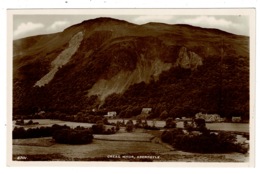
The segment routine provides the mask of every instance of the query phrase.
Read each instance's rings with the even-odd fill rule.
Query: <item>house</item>
[[[152,108],[142,108],[142,112],[140,113],[149,114],[150,114],[152,110]]]
[[[237,117],[232,117],[232,122],[241,122],[241,117],[235,116]]]
[[[45,111],[40,111],[36,113],[35,112],[35,116],[42,118],[44,118],[46,113]]]
[[[117,112],[115,111],[109,111],[109,113],[108,111],[106,115],[104,115],[104,117],[109,118],[115,118],[117,114]]]
[[[39,115],[44,115],[45,113],[45,111],[40,111],[37,113],[35,114],[37,115],[41,116]]]
[[[221,118],[220,115],[216,114],[206,114],[208,113],[204,114],[200,112],[201,113],[197,113],[195,116],[195,119],[204,119],[206,123],[207,122],[220,122],[224,121],[224,118]]]

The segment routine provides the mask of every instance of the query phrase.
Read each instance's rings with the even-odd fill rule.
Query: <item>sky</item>
[[[72,25],[79,23],[83,21],[100,17],[110,17],[126,21],[137,24],[144,24],[150,22],[158,22],[170,24],[187,24],[200,27],[207,28],[215,28],[232,33],[240,35],[244,35],[249,36],[249,17],[245,15],[103,15],[65,15],[32,15],[13,15],[13,39],[19,39],[25,37],[36,35],[54,33],[63,31],[66,28]]]

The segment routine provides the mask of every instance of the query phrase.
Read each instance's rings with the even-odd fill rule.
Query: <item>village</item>
[[[13,127],[14,159],[17,159],[17,154],[20,154],[28,148],[33,148],[36,153],[38,148],[44,146],[44,152],[49,153],[54,151],[63,155],[62,148],[73,148],[77,144],[84,144],[90,148],[90,152],[96,157],[102,157],[103,161],[110,160],[116,160],[117,158],[108,157],[111,153],[112,149],[122,152],[119,154],[115,152],[116,156],[120,156],[120,160],[140,160],[165,161],[165,156],[161,153],[153,153],[160,151],[176,151],[180,150],[190,152],[189,158],[193,152],[201,153],[202,159],[204,153],[226,153],[235,152],[240,154],[240,156],[248,156],[249,144],[249,133],[248,124],[240,122],[242,118],[238,117],[232,118],[231,122],[228,122],[217,114],[208,114],[198,113],[193,117],[168,118],[164,120],[156,119],[148,119],[153,108],[142,108],[140,115],[129,118],[120,118],[115,110],[101,112],[95,108],[91,110],[92,115],[87,115],[86,112],[79,112],[78,114],[69,116],[61,113],[51,114],[39,109],[35,114],[29,116],[17,117],[13,122]],[[18,160],[27,160],[38,155],[32,152],[32,157],[25,155],[25,159]],[[67,160],[73,156],[73,154],[68,154],[61,158]],[[137,158],[141,156],[156,156],[156,158]],[[103,144],[111,143],[115,145],[104,148]],[[187,142],[179,141],[181,137],[185,138]],[[103,151],[102,155],[97,151],[100,147]],[[78,155],[81,156],[90,160],[90,156]],[[191,149],[190,145],[190,141],[194,141]],[[42,156],[41,160],[48,157]],[[125,150],[119,148],[125,146]],[[211,141],[210,145],[205,142]],[[197,138],[192,140],[191,137]],[[92,148],[97,150],[91,151]]]

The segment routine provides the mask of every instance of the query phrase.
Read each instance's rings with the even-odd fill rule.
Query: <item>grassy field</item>
[[[14,139],[13,141],[13,145],[24,146],[35,146],[48,147],[53,145],[56,144],[55,140],[51,139],[53,138],[47,137],[43,137],[45,138],[38,138],[22,139]]]
[[[128,133],[124,132],[111,135],[94,135],[93,143],[84,145],[73,145],[59,144],[55,143],[51,137],[44,138],[22,139],[13,140],[13,159],[16,160],[21,156],[26,157],[26,161],[76,161],[166,161],[187,162],[191,161],[196,162],[244,162],[248,161],[248,154],[231,153],[227,154],[207,154],[191,153],[174,150],[172,147],[166,144],[162,143],[158,137],[161,132],[159,131],[144,131],[146,132],[136,131],[138,132]],[[138,158],[142,156],[145,158]],[[157,157],[155,158],[149,158],[151,157]]]
[[[148,153],[152,152],[156,153],[165,152],[169,151],[169,149],[159,144],[148,142],[142,142],[120,141],[114,141],[96,140],[94,139],[93,143],[85,145],[71,145],[59,144],[55,144],[49,147],[45,147],[30,145],[13,145],[13,154],[16,155],[20,154],[33,155],[56,154],[60,154],[67,158],[71,159],[78,158],[87,158],[102,157],[106,157],[109,155],[117,155],[131,153]],[[40,137],[38,141],[43,141]]]
[[[99,140],[103,140],[118,141],[127,141],[144,142],[150,142],[151,140],[154,136],[150,135],[152,134],[137,132],[138,133],[132,133],[122,132],[124,133],[120,133],[109,135],[94,135],[94,138]]]

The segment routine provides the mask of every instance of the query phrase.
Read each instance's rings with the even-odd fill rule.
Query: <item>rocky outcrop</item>
[[[117,94],[125,92],[131,85],[136,84],[142,82],[149,83],[151,79],[157,80],[162,72],[168,70],[172,67],[172,63],[165,63],[161,61],[161,60],[157,58],[153,60],[145,59],[144,55],[141,55],[136,67],[134,71],[126,71],[122,70],[110,79],[101,79],[96,83],[93,86],[88,92],[88,96],[94,95],[98,95],[100,100],[104,101],[106,97],[114,93],[118,93]]]
[[[200,56],[193,52],[188,50],[186,47],[181,47],[180,51],[179,52],[177,60],[175,64],[175,67],[179,67],[178,66],[185,69],[189,69],[194,70],[198,68],[196,67],[203,65],[202,58]]]

